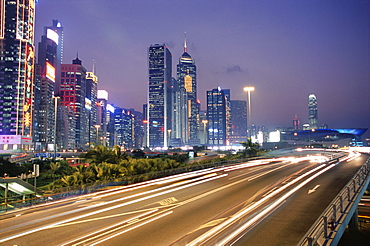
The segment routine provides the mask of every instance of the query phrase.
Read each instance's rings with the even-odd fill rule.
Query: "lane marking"
[[[320,186],[321,185],[316,185],[314,188],[309,190],[308,193],[309,194],[310,194],[316,191]]]

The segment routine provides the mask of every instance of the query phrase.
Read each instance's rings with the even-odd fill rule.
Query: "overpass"
[[[122,241],[129,245],[301,245],[334,245],[341,232],[355,212],[356,203],[368,182],[369,163],[366,155],[359,156],[341,152],[330,152],[323,150],[294,152],[296,158],[291,157],[291,153],[284,153],[285,157],[254,161],[190,172],[141,183],[100,191],[93,194],[56,201],[1,216],[3,226],[0,230],[0,245],[122,245]]]

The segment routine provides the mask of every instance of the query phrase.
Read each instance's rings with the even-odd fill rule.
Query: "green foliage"
[[[105,162],[109,163],[113,163],[117,164],[118,163],[122,160],[126,160],[129,158],[126,153],[122,152],[121,151],[120,147],[116,145],[112,148],[106,147],[108,146],[99,145],[97,146],[89,149],[87,153],[80,155],[80,157],[85,159],[88,163],[93,164],[97,164]]]
[[[61,166],[66,164],[62,162],[50,164],[50,174],[54,177],[60,177],[48,186],[49,189],[64,187],[75,186],[77,185],[82,186],[89,183],[109,181],[117,181],[121,179],[125,176],[142,175],[154,172],[181,167],[186,165],[186,160],[188,160],[188,155],[185,154],[181,155],[177,154],[171,155],[164,154],[159,156],[156,158],[132,158],[128,156],[120,150],[119,146],[115,146],[111,148],[99,145],[91,149],[80,157],[85,159],[86,162],[91,164],[87,167],[80,165],[73,168],[71,173],[69,169],[62,169]],[[136,151],[136,157],[142,156],[142,151]],[[66,171],[61,176],[60,174],[59,169]]]
[[[258,149],[259,147],[258,143],[252,143],[251,139],[249,137],[246,142],[241,142],[242,146],[246,149],[243,152],[244,157],[249,157],[249,158],[257,156],[257,155],[259,151]]]

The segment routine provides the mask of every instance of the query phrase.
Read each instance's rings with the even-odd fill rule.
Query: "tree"
[[[246,142],[241,142],[242,146],[246,149],[242,152],[244,152],[244,156],[247,155],[248,155],[249,158],[257,156],[259,145],[258,143],[253,143],[251,139],[249,137]]]
[[[145,152],[143,150],[139,149],[136,149],[132,151],[133,157],[137,159],[141,158],[145,158]]]
[[[21,170],[22,172],[20,165],[11,162],[7,159],[3,159],[3,157],[0,157],[0,174],[2,177],[6,175],[5,174],[9,177],[9,176],[14,177],[21,174]]]

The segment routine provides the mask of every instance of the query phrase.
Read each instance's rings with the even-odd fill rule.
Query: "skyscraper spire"
[[[186,31],[184,34],[184,53],[187,52],[187,48],[186,37]]]

